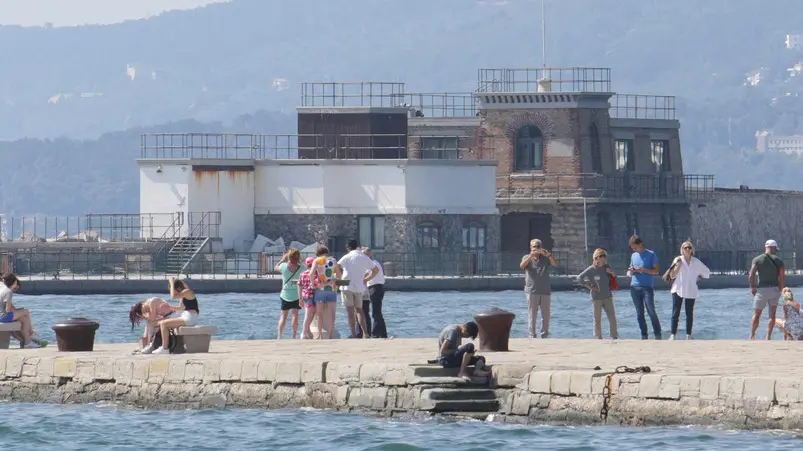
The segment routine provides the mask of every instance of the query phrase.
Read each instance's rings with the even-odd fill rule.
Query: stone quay
[[[0,350],[0,400],[13,402],[78,403],[110,402],[151,409],[258,408],[310,407],[391,416],[443,414],[514,423],[649,425],[722,425],[730,427],[762,429],[794,429],[803,427],[803,377],[795,372],[798,343],[782,341],[653,341],[629,340],[511,339],[510,352],[484,353],[492,367],[492,376],[465,382],[455,376],[457,372],[426,364],[436,351],[436,339],[395,339],[387,340],[353,340],[213,341],[209,353],[160,356],[131,354],[135,344],[96,344],[94,352],[63,353],[52,347],[39,350]],[[650,373],[615,373],[617,367],[650,367]],[[609,412],[604,421],[600,414],[605,400]],[[610,397],[602,395],[607,384],[610,388]]]

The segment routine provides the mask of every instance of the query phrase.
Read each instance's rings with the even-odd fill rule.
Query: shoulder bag
[[[668,284],[672,284],[673,283],[675,279],[677,274],[676,275],[675,268],[677,267],[678,261],[674,261],[672,264],[662,276],[662,280]]]

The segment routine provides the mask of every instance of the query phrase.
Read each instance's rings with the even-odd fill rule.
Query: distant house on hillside
[[[770,151],[783,152],[789,154],[803,154],[803,135],[798,135],[776,136],[771,132],[766,130],[756,131],[756,150],[759,152],[765,152]]]

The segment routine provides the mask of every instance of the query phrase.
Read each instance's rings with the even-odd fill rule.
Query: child
[[[616,277],[613,270],[607,263],[607,255],[605,250],[601,249],[596,249],[593,254],[593,264],[586,269],[577,276],[577,281],[584,287],[589,289],[593,306],[593,328],[594,336],[598,339],[602,339],[601,322],[601,313],[604,308],[609,323],[610,336],[614,339],[618,338],[617,325],[612,295],[610,288],[610,276]]]
[[[782,290],[784,301],[783,309],[784,315],[784,319],[775,319],[775,326],[784,332],[785,340],[799,340],[803,339],[803,316],[800,310],[800,304],[795,300],[791,289],[787,287]]]
[[[475,355],[475,347],[473,343],[469,343],[461,346],[462,338],[470,338],[475,339],[478,334],[478,327],[476,323],[472,321],[461,325],[457,324],[445,327],[440,333],[438,345],[438,352],[437,361],[445,368],[460,368],[458,376],[467,381],[471,380],[472,374],[468,370],[468,366],[475,365],[475,370],[472,375],[481,377],[487,376],[491,373],[485,370],[485,357]]]
[[[305,262],[306,270],[299,274],[297,282],[304,308],[305,315],[302,330],[302,339],[312,339],[311,324],[316,315],[316,307],[314,299],[314,288],[312,285],[310,277],[311,269],[314,261],[314,257],[306,257]],[[318,326],[319,334],[322,329],[321,326],[322,318],[318,314]]]

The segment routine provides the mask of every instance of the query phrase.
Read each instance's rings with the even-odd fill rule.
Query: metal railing
[[[396,106],[401,106],[410,108],[410,117],[433,117],[437,118],[450,117],[475,117],[477,114],[477,99],[470,93],[409,93],[396,96]]]
[[[304,82],[301,86],[301,107],[393,107],[397,106],[396,101],[397,96],[404,94],[405,83],[391,82]]]
[[[317,134],[299,135],[194,133],[185,134],[168,133],[142,134],[141,139],[141,159],[240,159],[255,160],[278,159],[339,159],[362,158],[406,158],[407,134],[352,134],[330,135]]]
[[[616,174],[511,174],[497,177],[497,199],[510,201],[519,200],[584,198],[615,199],[696,199],[703,200],[712,198],[714,191],[714,175],[679,175],[663,173],[647,174],[617,173]]]
[[[72,250],[50,251],[39,249],[23,249],[17,251],[0,253],[0,270],[13,271],[23,280],[44,279],[82,280],[91,279],[164,279],[171,275],[166,272],[163,254],[118,250],[107,251],[91,250]],[[523,277],[518,265],[525,252],[491,252],[481,251],[398,253],[375,250],[374,257],[381,262],[388,277],[408,278],[485,277]],[[200,253],[181,271],[191,278],[281,278],[272,268],[282,259],[280,254],[226,252],[228,253]],[[696,254],[715,275],[747,275],[752,260],[760,251],[724,250],[699,250]],[[591,265],[593,248],[585,251],[552,250],[559,263],[552,273],[556,276],[575,276]],[[803,251],[785,250],[778,254],[784,260],[786,275],[803,274]],[[608,262],[619,276],[625,276],[632,252],[628,250],[608,250]],[[663,272],[677,254],[677,250],[656,249],[659,260],[659,271]]]
[[[597,92],[607,93],[611,91],[610,68],[560,67],[553,68],[518,68],[478,69],[478,92],[520,93],[527,92],[560,92],[564,93]]]
[[[177,222],[179,213],[143,213],[141,214],[92,214],[76,217],[53,217],[41,216],[5,217],[1,224],[4,242],[95,242],[100,241],[125,242],[149,241],[168,236],[174,236],[177,231]]]
[[[610,118],[635,119],[653,119],[674,120],[676,111],[674,96],[663,96],[630,94],[615,94],[610,101]]]
[[[222,215],[221,211],[211,211],[207,212],[189,212],[188,232],[187,237],[205,237],[214,238],[220,236],[219,229],[221,223]]]
[[[468,136],[454,135],[412,135],[408,135],[408,151],[410,158],[425,159],[494,159],[494,150],[496,143],[496,136],[490,135],[472,135]]]

